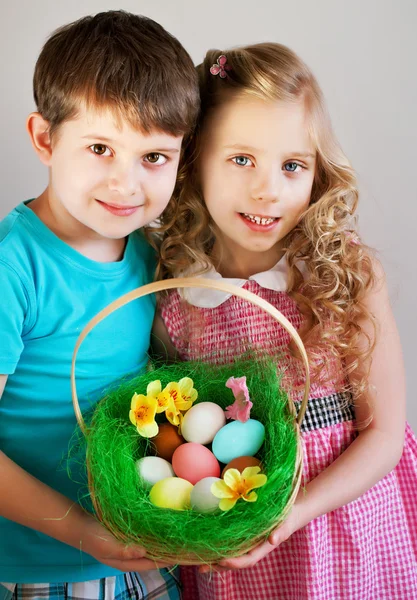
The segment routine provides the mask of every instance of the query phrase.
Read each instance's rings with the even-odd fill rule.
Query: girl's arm
[[[365,300],[366,307],[374,316],[377,324],[376,339],[369,376],[369,392],[355,401],[356,420],[360,424],[370,421],[369,425],[359,432],[358,436],[352,443],[332,464],[301,490],[287,520],[270,536],[268,541],[240,558],[222,561],[220,565],[230,568],[247,568],[254,564],[297,530],[316,518],[340,507],[356,499],[363,494],[395,467],[401,456],[404,442],[406,393],[404,368],[400,341],[398,332],[391,308],[384,274],[380,265],[374,261],[376,283]],[[371,322],[365,322],[360,324],[371,340],[376,338]],[[368,365],[362,365],[362,369],[351,376],[357,378]],[[364,347],[367,342],[364,335],[361,343]]]
[[[154,561],[144,558],[146,549],[136,546],[128,547],[118,541],[91,515],[83,510],[80,506],[43,483],[25,471],[0,451],[0,480],[2,484],[0,491],[0,515],[8,519],[41,532],[91,555],[101,563],[123,571],[136,571],[153,569],[159,566],[169,566],[164,564],[157,565]],[[0,375],[0,401],[7,379],[7,375]]]
[[[399,335],[390,305],[385,278],[381,266],[377,263],[373,263],[376,274],[376,285],[370,292],[365,302],[368,309],[374,316],[377,324],[376,341],[369,373],[369,392],[355,401],[355,414],[358,425],[371,421],[340,457],[316,478],[307,485],[305,494],[300,494],[297,504],[299,509],[300,527],[317,517],[341,506],[359,497],[394,468],[401,457],[404,441],[406,396],[404,367]],[[372,340],[375,336],[373,328],[369,322],[360,323],[364,331]],[[351,377],[359,377],[369,365],[363,365]],[[364,347],[366,343],[364,335],[361,343]]]
[[[152,355],[156,358],[168,362],[172,362],[177,360],[177,351],[170,338],[164,322],[159,312],[157,312],[153,324],[151,340],[151,345]]]

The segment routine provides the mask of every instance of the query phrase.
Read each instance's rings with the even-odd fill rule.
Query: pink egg
[[[190,443],[185,443],[178,447],[175,451],[172,458],[172,466],[176,475],[181,478],[185,479],[194,485],[196,483],[202,479],[208,477],[220,477],[220,465],[213,453],[204,446],[199,443]]]

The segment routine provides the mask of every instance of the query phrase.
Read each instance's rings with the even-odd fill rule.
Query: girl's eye
[[[299,172],[303,167],[299,164],[295,162],[289,162],[284,165],[284,169],[288,172],[292,173]]]
[[[162,165],[166,163],[167,161],[167,157],[161,154],[156,152],[148,153],[145,157],[145,161],[150,163],[154,165]]]
[[[94,154],[101,156],[111,156],[111,151],[106,145],[102,144],[93,144],[90,148]]]
[[[238,166],[240,166],[245,167],[253,164],[251,160],[248,157],[244,156],[237,156],[232,159]]]

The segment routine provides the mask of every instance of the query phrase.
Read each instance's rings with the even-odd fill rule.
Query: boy
[[[146,558],[144,548],[125,547],[77,504],[83,473],[67,475],[64,460],[75,425],[69,382],[71,356],[78,334],[93,315],[117,297],[153,279],[154,256],[140,229],[158,217],[167,205],[174,187],[183,136],[191,132],[198,110],[197,80],[192,60],[178,41],[151,19],[117,10],[86,17],[56,31],[46,43],[35,66],[34,95],[38,111],[28,116],[27,127],[35,152],[49,171],[49,185],[40,196],[15,208],[0,224],[0,274],[3,296],[0,308],[0,479],[0,583],[0,599],[24,596],[26,600],[42,597],[79,598],[179,598],[175,577],[165,570],[153,571],[158,565]],[[106,319],[86,341],[77,366],[78,389],[84,411],[100,398],[100,391],[121,376],[145,368],[154,311],[154,300],[145,297]]]

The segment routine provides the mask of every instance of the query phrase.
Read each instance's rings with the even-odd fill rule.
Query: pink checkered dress
[[[396,468],[360,498],[313,521],[250,569],[230,571],[219,574],[199,574],[194,566],[182,568],[184,600],[417,600],[417,440],[407,425],[403,457]],[[172,341],[184,360],[201,359],[224,363],[248,348],[258,347],[271,352],[281,351],[286,370],[286,385],[302,382],[302,368],[297,366],[288,353],[289,335],[265,313],[236,297],[228,298],[213,308],[199,308],[186,302],[174,291],[162,304],[162,316]],[[307,412],[302,427],[304,454],[304,484],[314,478],[337,458],[355,438],[353,409],[346,395],[339,393],[340,369],[334,361],[328,361],[328,370],[333,376],[325,383],[313,383]],[[301,316],[294,302],[287,294],[262,287],[253,279],[243,286],[277,307],[296,327],[300,326]],[[295,401],[300,393],[292,391]]]

